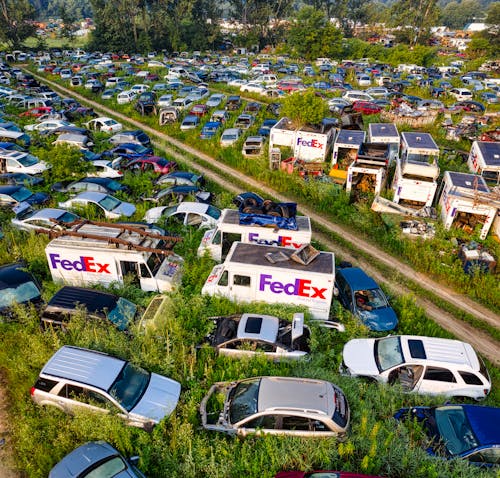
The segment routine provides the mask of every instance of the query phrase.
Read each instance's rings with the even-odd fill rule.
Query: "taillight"
[[[487,396],[489,391],[488,389],[484,389],[484,395]]]
[[[30,392],[31,396],[33,396],[36,390],[36,389],[35,387],[31,387]]]

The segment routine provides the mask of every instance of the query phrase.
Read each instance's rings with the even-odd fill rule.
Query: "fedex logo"
[[[49,256],[50,265],[52,269],[56,269],[61,268],[68,271],[73,270],[84,272],[102,273],[111,274],[108,268],[109,268],[110,264],[102,264],[95,262],[94,257],[88,256],[80,256],[79,260],[72,261],[67,259],[61,259],[59,254],[55,254],[51,253]]]
[[[293,282],[287,283],[285,284],[279,281],[272,281],[272,275],[266,274],[261,274],[260,277],[259,291],[265,291],[267,287],[271,293],[278,294],[287,294],[285,295],[322,299],[326,300],[325,293],[328,288],[319,288],[312,286],[310,280],[301,279],[297,279]]]
[[[316,139],[307,140],[300,137],[298,138],[297,139],[297,145],[315,148],[322,149],[324,145],[321,143]]]
[[[303,244],[292,242],[292,238],[289,236],[278,236],[276,240],[259,239],[259,233],[249,233],[249,242],[253,243],[286,247],[299,249]]]

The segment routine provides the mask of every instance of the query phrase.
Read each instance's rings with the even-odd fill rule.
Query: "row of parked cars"
[[[303,436],[344,436],[349,428],[350,409],[346,395],[335,384],[322,380],[285,377],[253,377],[248,379],[214,384],[200,404],[201,419],[205,428],[241,436],[264,433]],[[75,406],[100,411],[111,404],[129,424],[148,429],[174,410],[181,393],[180,384],[168,378],[149,373],[127,362],[96,351],[64,346],[44,365],[32,390],[32,396],[36,403],[55,405],[56,401],[63,410],[70,412]],[[355,339],[344,346],[342,372],[354,376],[365,376],[381,382],[398,383],[407,391],[482,398],[489,392],[491,381],[483,364],[469,345],[458,341],[412,336],[395,336],[375,339]],[[420,407],[400,410],[395,416],[399,419],[415,419],[437,426],[429,427],[429,433],[434,439],[438,450],[441,437],[448,443],[447,452],[449,457],[470,455],[471,461],[482,463],[497,463],[499,458],[493,443],[498,440],[498,430],[490,425],[500,419],[498,408],[467,405],[446,405],[432,408]],[[288,350],[290,355],[303,356],[308,353],[308,337],[310,333],[299,316],[289,323],[275,317],[246,314],[240,317],[214,317],[214,329],[206,340],[222,354],[238,356],[256,352],[273,355],[265,346]],[[82,456],[91,457],[86,462],[102,460],[100,466],[105,463],[141,476],[135,465],[136,459],[126,460],[104,443],[92,443],[76,450],[55,467],[51,476],[63,476]],[[380,307],[384,297],[360,293],[354,300],[360,312]],[[233,344],[244,339],[265,345],[254,351],[240,350]],[[346,268],[337,271],[337,288],[344,290],[350,279]],[[211,402],[212,397],[221,393],[224,397],[223,409],[214,411]],[[54,185],[55,189],[68,191],[78,186],[71,184]],[[305,476],[301,471],[277,476]],[[65,373],[61,375],[61,363],[67,364]],[[325,472],[317,472],[306,476],[324,476]],[[368,282],[361,292],[373,289]],[[337,476],[354,476],[345,473]]]

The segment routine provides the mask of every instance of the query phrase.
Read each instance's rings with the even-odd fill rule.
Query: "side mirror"
[[[337,297],[339,296],[339,289],[336,287],[334,287],[333,292],[334,296]]]
[[[137,466],[140,458],[139,456],[132,456],[134,457],[130,457],[128,460],[129,463],[134,466]]]

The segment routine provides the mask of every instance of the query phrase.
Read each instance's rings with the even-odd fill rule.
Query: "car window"
[[[252,420],[246,423],[245,424],[245,428],[251,428],[255,429],[259,428],[264,429],[276,429],[277,417],[274,415],[263,415]]]
[[[249,287],[250,285],[251,279],[250,281],[250,276],[246,276],[235,274],[233,278],[233,285],[244,286]]]
[[[460,371],[458,372],[466,384],[473,385],[483,385],[482,381],[476,374],[468,372]]]
[[[284,430],[311,430],[312,426],[310,419],[305,417],[287,416],[282,416],[282,423],[280,428]]]
[[[424,375],[424,380],[439,381],[445,382],[456,383],[456,380],[453,374],[450,370],[444,368],[434,367],[428,367]]]
[[[116,456],[101,464],[88,473],[84,475],[79,475],[83,478],[107,478],[115,476],[119,473],[127,469],[126,465],[120,457]]]
[[[29,301],[38,297],[40,297],[40,292],[38,288],[34,282],[29,281],[10,287],[6,287],[1,289],[0,300],[0,308],[9,307],[15,304],[20,304]]]

